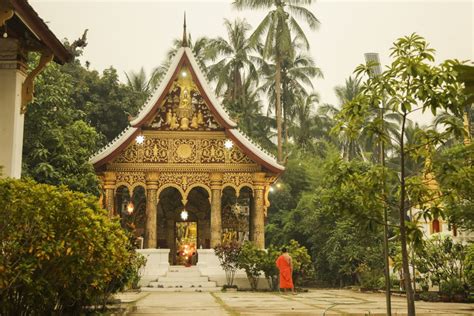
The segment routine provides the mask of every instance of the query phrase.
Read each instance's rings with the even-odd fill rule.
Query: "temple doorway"
[[[197,249],[202,248],[208,249],[210,246],[210,210],[209,193],[204,187],[196,186],[190,190],[187,196],[187,200],[183,200],[183,194],[176,187],[168,187],[162,190],[159,195],[159,202],[157,208],[157,232],[158,248],[170,248],[169,263],[173,265],[197,264],[197,255],[192,256],[192,252],[197,253]],[[193,247],[194,251],[190,252]],[[187,246],[187,254],[185,251]]]
[[[185,221],[181,222],[175,222],[176,247],[177,251],[175,261],[177,265],[181,265],[188,266],[195,265],[197,261],[197,222],[193,221]]]

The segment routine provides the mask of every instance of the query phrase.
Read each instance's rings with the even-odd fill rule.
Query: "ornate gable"
[[[236,123],[232,121],[211,90],[189,47],[181,47],[175,56],[168,71],[160,85],[148,100],[126,130],[90,159],[97,171],[100,168],[120,170],[130,168],[148,170],[154,169],[183,170],[187,168],[203,170],[236,170],[240,168],[250,171],[267,170],[275,174],[281,173],[285,168],[276,162],[275,158],[254,143],[237,129]],[[225,150],[225,141],[232,141],[234,146]],[[144,141],[140,144],[135,141],[138,135],[144,136]]]
[[[211,111],[199,88],[194,82],[192,73],[184,64],[179,70],[174,79],[170,89],[166,93],[152,120],[142,125],[146,129],[176,131],[224,131],[224,128],[217,121]]]

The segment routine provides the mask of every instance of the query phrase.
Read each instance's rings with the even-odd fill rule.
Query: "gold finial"
[[[184,12],[184,19],[183,32],[182,47],[188,47],[187,37],[186,32],[186,12]]]

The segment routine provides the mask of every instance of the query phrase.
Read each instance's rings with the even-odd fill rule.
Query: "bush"
[[[220,262],[221,266],[225,272],[226,276],[226,282],[228,287],[232,287],[235,273],[238,268],[238,259],[241,249],[241,245],[237,241],[231,240],[233,241],[226,242],[218,245],[214,248],[216,256],[217,256]]]
[[[57,187],[26,181],[6,179],[0,181],[0,314],[7,315],[52,314],[76,314],[86,306],[103,304],[111,294],[121,290],[136,278],[137,269],[145,262],[140,256],[134,252],[129,240],[117,221],[109,219],[106,212],[99,207],[96,198],[67,190],[67,187]]]
[[[293,280],[295,284],[301,280],[303,282],[307,280],[311,280],[315,276],[314,267],[310,256],[306,247],[302,246],[295,240],[291,240],[289,244],[285,246],[287,247],[289,253],[292,258],[293,270]]]
[[[266,250],[261,261],[261,268],[264,273],[266,279],[268,283],[270,289],[274,290],[278,290],[278,285],[279,271],[276,265],[276,261],[279,255],[280,255],[280,251],[271,244]]]
[[[465,275],[466,281],[470,289],[474,291],[474,243],[468,246],[465,261]]]
[[[257,248],[254,243],[250,242],[244,242],[244,244],[242,245],[240,253],[238,257],[238,267],[245,270],[246,274],[251,286],[252,290],[256,290],[258,286],[259,277],[262,270],[262,260],[265,255],[265,251]]]
[[[460,279],[454,278],[441,282],[440,285],[440,294],[441,296],[446,298],[450,301],[462,301],[466,299],[467,298],[467,294],[463,286],[463,284]]]

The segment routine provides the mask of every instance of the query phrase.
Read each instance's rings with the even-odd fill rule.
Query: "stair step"
[[[170,272],[168,271],[165,276],[170,277],[197,277],[201,276],[201,273],[199,271],[187,272]]]
[[[190,288],[158,288],[146,287],[142,287],[141,290],[143,292],[218,292],[222,290],[222,288],[220,287]]]
[[[216,282],[204,281],[206,282],[199,282],[173,281],[169,282],[155,281],[156,282],[151,282],[150,281],[149,286],[155,287],[172,288],[180,287],[185,288],[192,288],[190,287],[199,288],[210,287],[214,287],[216,286]]]
[[[209,281],[209,278],[204,276],[189,276],[185,275],[184,277],[183,275],[171,276],[167,275],[162,277],[158,277],[158,281],[169,282],[205,282]]]

